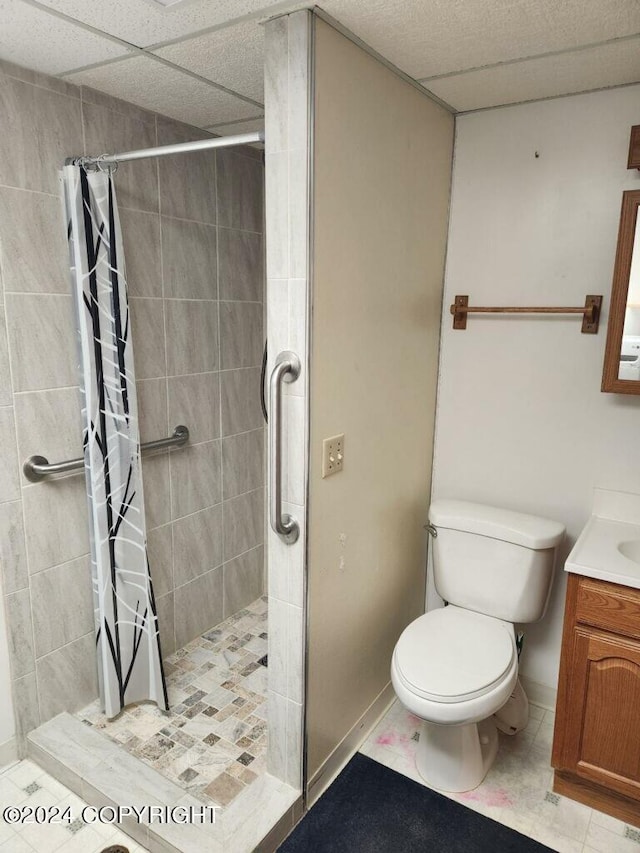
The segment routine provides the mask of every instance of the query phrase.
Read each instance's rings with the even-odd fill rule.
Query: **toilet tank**
[[[451,604],[511,622],[534,622],[544,617],[551,590],[556,550],[565,533],[563,525],[546,519],[481,504],[455,500],[437,500],[430,505],[429,519],[437,534],[432,541],[435,586],[441,597]]]

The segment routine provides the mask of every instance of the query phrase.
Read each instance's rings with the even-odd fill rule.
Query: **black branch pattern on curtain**
[[[83,399],[85,465],[91,522],[93,588],[96,619],[96,647],[101,695],[107,716],[116,716],[125,705],[144,699],[153,699],[165,710],[169,705],[163,668],[157,616],[147,552],[135,382],[128,296],[118,213],[112,175],[103,171],[87,171],[83,166],[67,165],[64,170],[65,195],[68,217],[68,233],[79,342],[81,388]]]

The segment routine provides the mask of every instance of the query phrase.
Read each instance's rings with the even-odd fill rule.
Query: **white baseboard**
[[[310,807],[328,787],[355,753],[394,701],[396,697],[390,681],[343,739],[337,746],[310,780],[307,789],[307,805]]]
[[[17,738],[13,737],[0,745],[0,769],[16,762],[19,758]]]
[[[519,676],[523,688],[530,702],[551,711],[555,711],[557,698],[557,693],[556,689],[530,679],[524,675]]]

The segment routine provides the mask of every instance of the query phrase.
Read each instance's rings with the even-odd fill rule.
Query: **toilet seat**
[[[424,720],[443,725],[463,725],[486,719],[499,710],[509,698],[517,682],[518,662],[513,627],[510,623],[450,605],[420,617],[406,628],[396,645],[391,664],[391,678],[396,695],[407,709]]]
[[[397,675],[407,689],[417,695],[434,702],[451,703],[463,702],[485,695],[501,682],[512,666],[516,652],[512,626],[500,620],[454,606],[450,606],[428,613],[418,618],[405,629],[396,646],[394,657]]]

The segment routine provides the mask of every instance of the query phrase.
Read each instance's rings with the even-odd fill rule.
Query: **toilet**
[[[429,518],[433,541],[434,586],[447,605],[417,618],[404,630],[394,649],[391,668],[392,685],[402,705],[423,721],[416,756],[417,770],[429,786],[449,792],[463,792],[477,787],[488,772],[498,750],[498,728],[513,735],[528,723],[528,701],[518,680],[518,659],[515,624],[539,621],[544,616],[551,591],[556,550],[564,535],[564,527],[557,522],[490,506],[458,500],[436,500],[430,505]]]

